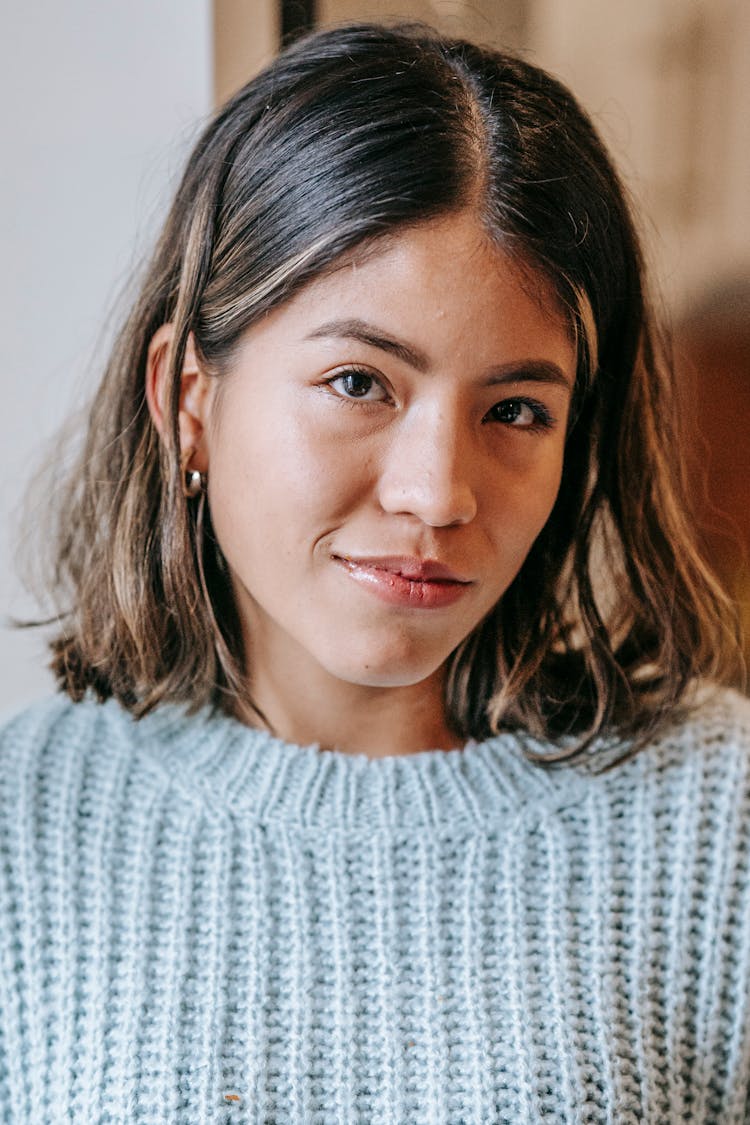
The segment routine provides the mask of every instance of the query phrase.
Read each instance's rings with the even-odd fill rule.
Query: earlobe
[[[207,469],[207,452],[204,439],[206,429],[210,381],[198,362],[192,332],[188,339],[180,378],[178,424],[181,464],[205,473]],[[166,409],[169,398],[169,353],[173,337],[173,325],[168,323],[161,326],[154,335],[149,346],[146,368],[146,398],[154,425],[164,441],[169,442],[169,425]]]

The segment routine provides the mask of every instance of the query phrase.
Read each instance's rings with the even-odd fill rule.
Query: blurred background
[[[119,318],[127,305],[128,280],[157,232],[188,151],[209,112],[272,58],[280,45],[311,27],[354,19],[420,19],[446,32],[517,50],[562,78],[594,116],[636,201],[658,298],[672,330],[689,440],[685,461],[707,549],[740,606],[750,638],[750,163],[750,9],[745,0],[523,0],[178,0],[41,1],[7,8],[0,54],[5,153],[0,181],[0,234],[5,264],[0,283],[0,351],[5,427],[0,451],[0,713],[51,692],[42,633],[12,630],[8,619],[37,611],[14,567],[25,488],[60,423],[85,402],[97,380]]]

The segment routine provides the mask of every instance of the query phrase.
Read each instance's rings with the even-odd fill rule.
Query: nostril
[[[393,514],[412,514],[430,526],[447,526],[469,522],[477,514],[477,504],[474,490],[466,483],[456,480],[442,480],[433,473],[427,473],[422,475],[414,474],[407,480],[381,482],[380,501],[384,510]]]

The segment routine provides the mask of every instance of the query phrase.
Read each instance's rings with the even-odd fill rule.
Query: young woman
[[[62,695],[5,723],[0,778],[0,1097],[5,1121],[410,1123],[746,1121],[750,1077],[750,707],[721,686],[733,654],[728,608],[695,549],[679,485],[670,378],[645,302],[640,254],[623,192],[589,120],[556,80],[520,60],[420,30],[362,25],[321,32],[292,47],[217,114],[196,146],[132,314],[120,336],[91,412],[87,441],[60,514],[52,587],[64,600],[53,660]]]

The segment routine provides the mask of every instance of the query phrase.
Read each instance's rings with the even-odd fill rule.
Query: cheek
[[[493,523],[521,547],[525,543],[528,548],[547,522],[556,501],[562,477],[563,453],[561,449],[551,449],[521,472],[504,478],[501,484],[494,490],[493,499],[495,512]]]
[[[495,557],[495,572],[504,587],[501,593],[520,571],[534,543],[546,524],[553,509],[559,488],[560,472],[556,471],[533,476],[522,486],[514,487],[499,505],[492,523],[493,529],[493,549]]]
[[[224,552],[230,559],[232,543],[242,544],[247,551],[253,544],[294,546],[298,544],[313,545],[317,537],[336,526],[362,498],[366,491],[367,469],[362,458],[342,450],[340,443],[287,415],[280,425],[278,413],[266,418],[258,410],[244,415],[237,411],[228,415],[209,456],[209,498],[215,531]]]

